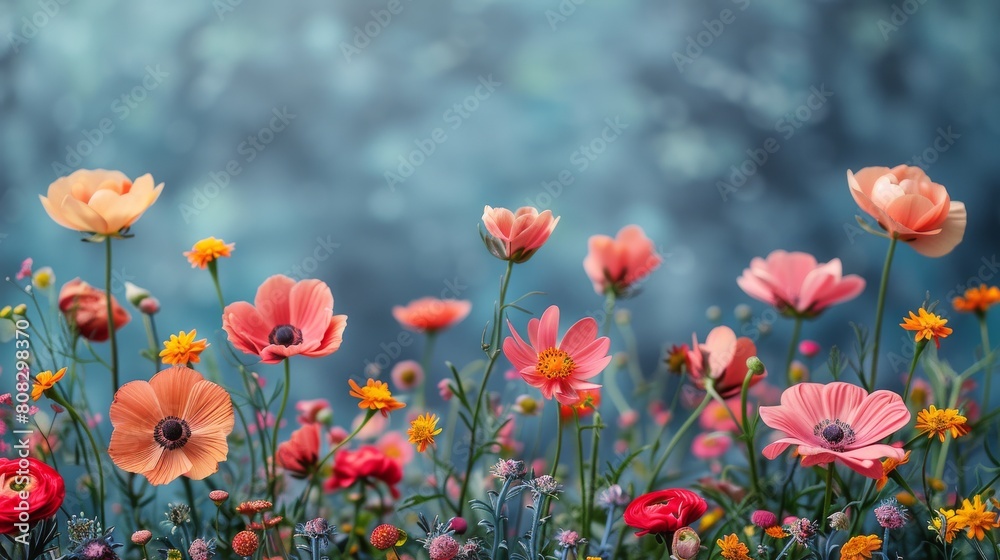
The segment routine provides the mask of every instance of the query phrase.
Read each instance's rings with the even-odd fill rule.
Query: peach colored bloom
[[[109,415],[113,429],[108,453],[118,467],[128,472],[142,474],[154,485],[166,484],[183,475],[196,480],[204,479],[218,470],[218,463],[226,460],[228,452],[227,438],[234,426],[234,414],[230,396],[222,387],[206,380],[195,370],[178,366],[160,371],[148,381],[132,381],[122,386],[114,396]]]
[[[75,328],[79,335],[92,342],[102,342],[108,340],[109,336],[107,309],[107,300],[105,291],[93,287],[79,278],[75,278],[64,285],[60,291],[58,304],[68,323]],[[119,305],[113,295],[112,304],[113,322],[115,330],[120,329],[129,322],[131,318],[129,313]]]
[[[747,295],[777,308],[781,312],[791,316],[814,317],[830,306],[853,299],[865,289],[865,280],[857,275],[842,276],[841,260],[836,258],[827,263],[819,264],[814,256],[807,253],[775,250],[764,259],[759,257],[753,258],[749,266],[737,280],[737,284]]]
[[[278,445],[277,456],[278,465],[294,478],[305,478],[310,474],[318,462],[321,442],[320,425],[316,423],[308,423],[293,432],[289,440]]]
[[[756,346],[748,337],[737,338],[732,328],[720,326],[713,329],[708,335],[704,344],[699,343],[695,333],[691,348],[687,353],[687,368],[693,382],[699,389],[704,389],[706,379],[713,379],[715,389],[724,399],[738,396],[741,392],[744,379],[748,371],[746,361],[757,354]],[[751,387],[765,378],[766,372],[762,375],[754,375],[749,383]]]
[[[902,460],[906,452],[900,447],[878,443],[883,439],[906,426],[911,415],[901,397],[892,391],[879,390],[870,394],[861,387],[841,382],[833,382],[828,384],[800,383],[784,391],[780,405],[760,407],[759,412],[764,424],[787,435],[762,449],[767,459],[774,459],[790,446],[795,445],[803,466],[823,465],[836,461],[867,477],[878,480],[883,474],[881,459],[886,457]]]
[[[403,467],[411,463],[415,456],[414,448],[403,433],[399,431],[391,430],[393,431],[386,431],[374,442],[374,446],[383,452],[386,456],[395,460]]]
[[[397,390],[411,390],[417,388],[423,383],[424,377],[424,373],[423,369],[419,363],[413,360],[403,360],[394,365],[390,373],[390,377]]]
[[[585,381],[598,375],[610,362],[612,358],[608,353],[611,341],[606,337],[598,337],[598,326],[596,321],[589,317],[580,320],[568,329],[561,341],[557,342],[559,322],[559,308],[551,305],[543,314],[541,319],[533,318],[528,322],[527,328],[530,344],[525,342],[508,321],[512,336],[505,339],[503,346],[504,353],[528,384],[541,390],[543,396],[547,399],[556,398],[561,404],[574,405],[579,401],[581,391],[587,389],[599,389],[600,385]]]
[[[899,165],[891,169],[886,167],[866,167],[855,174],[848,170],[847,177],[851,193],[859,207],[878,221],[879,225],[891,236],[908,243],[918,252],[929,257],[939,257],[950,253],[963,239],[966,227],[967,215],[965,205],[960,202],[952,202],[945,186],[933,182],[921,168],[904,165]]]
[[[431,297],[426,297],[411,301],[407,306],[396,306],[391,310],[394,317],[403,327],[419,332],[427,332],[432,333],[452,327],[467,317],[471,310],[471,302],[464,300],[445,299],[443,300]]]
[[[739,427],[733,419],[734,415],[741,422],[740,405],[739,399],[733,399],[726,402],[727,407],[714,400],[707,405],[699,418],[699,424],[703,429],[713,431],[738,431]],[[753,406],[748,401],[747,406],[747,413],[748,419],[752,417]]]
[[[94,233],[106,236],[116,234],[132,225],[158,198],[163,188],[163,183],[154,187],[152,175],[146,174],[133,181],[119,171],[81,169],[58,179],[49,186],[47,196],[40,196],[43,207],[52,219],[64,227],[78,231]]]
[[[691,452],[694,457],[705,460],[719,458],[727,452],[732,444],[732,438],[727,434],[722,432],[700,433],[692,440]]]
[[[482,220],[489,234],[482,239],[491,253],[498,258],[519,263],[527,261],[547,240],[558,223],[560,217],[553,217],[551,211],[547,210],[540,213],[533,207],[523,207],[514,212],[504,208],[485,206]]]
[[[223,315],[223,325],[233,346],[248,354],[258,355],[264,363],[277,363],[286,358],[299,354],[310,357],[320,357],[329,355],[339,350],[347,320],[347,315],[333,315],[334,299],[329,287],[320,280],[310,279],[297,282],[285,275],[275,275],[264,281],[258,289],[254,305],[244,301],[233,303],[225,307]]]
[[[602,295],[612,292],[618,297],[627,297],[636,283],[647,276],[661,264],[662,258],[657,252],[653,243],[638,225],[629,225],[622,228],[614,238],[604,235],[591,236],[588,243],[589,251],[583,262],[584,269],[593,284],[595,292]]]

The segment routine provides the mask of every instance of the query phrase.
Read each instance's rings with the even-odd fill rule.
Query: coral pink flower
[[[294,478],[305,478],[310,474],[318,462],[321,442],[320,425],[315,423],[307,423],[292,433],[290,440],[282,443],[278,446],[277,453],[278,464]]]
[[[699,424],[704,430],[719,431],[739,431],[739,426],[734,421],[733,417],[741,421],[740,406],[740,401],[737,399],[726,401],[726,407],[714,400],[707,405],[699,418]],[[749,419],[752,414],[753,406],[747,402],[747,414]]]
[[[605,235],[595,235],[589,238],[589,251],[583,262],[584,269],[592,282],[595,290],[600,296],[610,292],[619,297],[627,296],[636,283],[646,277],[661,264],[662,260],[653,243],[645,234],[641,227],[634,225],[628,225],[621,229],[614,239]]]
[[[299,414],[297,419],[300,424],[316,423],[327,424],[333,419],[333,411],[329,402],[325,399],[308,399],[299,401],[294,405]]]
[[[109,324],[107,312],[107,299],[105,291],[93,287],[79,278],[75,278],[64,285],[60,291],[58,304],[69,324],[74,326],[77,333],[86,339],[93,342],[102,342],[109,339]],[[118,304],[113,295],[111,299],[114,329],[117,331],[130,321],[130,314]]]
[[[412,301],[405,306],[394,306],[391,313],[402,326],[415,331],[432,333],[452,327],[467,317],[471,309],[471,302],[463,300],[446,299],[442,300],[431,297],[426,297]]]
[[[691,348],[687,353],[687,361],[688,371],[694,384],[700,389],[704,389],[706,379],[713,379],[715,389],[724,399],[740,395],[743,382],[748,370],[746,364],[747,359],[756,355],[757,351],[753,342],[747,337],[737,338],[733,330],[725,326],[720,326],[713,329],[708,335],[704,344],[699,344],[695,333]],[[753,376],[750,382],[751,387],[766,377],[766,374]]]
[[[299,354],[311,357],[322,357],[336,352],[340,347],[347,320],[347,315],[333,315],[334,299],[329,287],[321,281],[313,279],[298,281],[283,275],[276,275],[265,280],[258,289],[254,304],[240,301],[226,306],[223,315],[223,327],[227,332],[229,341],[237,348],[248,354],[258,355],[264,363],[277,363],[286,358]]]
[[[841,261],[836,258],[827,263],[818,264],[816,258],[807,253],[775,250],[764,259],[759,257],[753,258],[749,266],[737,280],[739,287],[751,297],[774,306],[781,312],[792,316],[813,317],[832,305],[856,298],[864,290],[865,280],[857,275],[843,276]]]
[[[482,220],[490,236],[484,236],[483,239],[491,253],[502,260],[508,260],[520,263],[527,261],[547,240],[559,221],[559,217],[553,217],[551,211],[547,210],[540,213],[534,207],[523,207],[514,212],[504,208],[485,206]]]
[[[939,257],[950,253],[963,239],[966,227],[967,217],[965,205],[960,202],[952,202],[945,186],[933,182],[921,168],[904,165],[899,165],[891,169],[886,167],[866,167],[855,174],[848,170],[847,177],[852,196],[860,208],[877,220],[880,226],[892,236],[910,244],[920,254],[930,257]]]
[[[719,458],[727,452],[732,444],[732,439],[727,433],[714,432],[698,434],[693,440],[691,450],[693,456],[703,460]]]
[[[580,320],[572,326],[557,344],[559,313],[558,306],[550,306],[543,314],[541,319],[533,318],[528,322],[527,330],[530,344],[523,340],[508,321],[512,336],[505,339],[503,346],[504,353],[528,384],[541,390],[543,396],[547,399],[555,398],[562,404],[573,405],[578,403],[582,389],[600,389],[600,385],[585,381],[598,375],[610,362],[612,358],[608,353],[611,341],[606,337],[597,338],[598,326],[596,321],[589,317]]]
[[[22,263],[18,272],[16,275],[16,279],[19,280],[30,277],[32,275],[32,271],[33,259],[29,257],[25,259]]]
[[[374,443],[375,447],[382,451],[386,456],[396,461],[402,466],[408,465],[413,460],[415,455],[414,446],[410,444],[406,435],[399,431],[387,431]]]
[[[798,383],[783,392],[780,406],[760,407],[759,412],[764,424],[787,434],[762,450],[768,459],[774,459],[791,445],[795,445],[803,466],[821,465],[836,461],[869,478],[878,479],[884,474],[880,460],[887,457],[899,460],[903,459],[905,452],[903,448],[879,443],[883,439],[906,426],[911,415],[901,397],[892,391],[879,390],[870,394],[860,387],[839,381],[827,384],[811,383]]]
[[[370,483],[380,481],[387,485],[393,497],[398,499],[400,495],[397,485],[401,482],[403,475],[402,468],[397,461],[387,456],[380,450],[374,446],[366,445],[355,450],[341,449],[336,453],[331,476],[324,485],[325,490],[329,492],[350,487],[360,480],[366,480]]]
[[[390,373],[390,377],[397,390],[403,391],[415,389],[423,383],[424,377],[424,372],[422,366],[417,362],[413,360],[403,360],[394,365]]]
[[[591,415],[600,408],[601,400],[601,394],[599,390],[595,389],[584,389],[579,392],[579,396],[574,404],[560,404],[559,409],[559,414],[564,421],[572,421],[575,416],[581,418]]]
[[[154,180],[150,174],[146,174],[133,181],[119,171],[80,169],[65,177],[59,178],[48,187],[47,197],[40,196],[41,203],[49,216],[61,226],[81,232],[90,232],[106,236],[118,234],[120,230],[131,226],[158,198],[163,188],[162,183],[154,187]]]

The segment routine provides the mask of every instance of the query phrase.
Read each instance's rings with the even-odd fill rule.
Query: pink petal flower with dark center
[[[900,447],[878,443],[907,425],[911,415],[901,397],[892,391],[879,390],[870,394],[863,388],[843,382],[833,382],[828,384],[810,383],[798,383],[783,392],[780,405],[760,407],[759,412],[764,424],[787,434],[763,449],[762,454],[772,460],[790,446],[795,445],[803,466],[823,465],[836,461],[866,477],[878,480],[884,474],[880,460],[887,457],[902,460],[906,452]]]
[[[503,346],[504,353],[528,384],[541,390],[545,399],[555,399],[562,404],[573,405],[579,401],[580,391],[600,388],[601,385],[585,381],[598,375],[610,362],[612,358],[608,353],[611,341],[606,337],[598,337],[598,326],[596,321],[590,317],[582,319],[569,328],[561,341],[557,341],[559,326],[559,308],[551,305],[543,314],[541,319],[531,318],[527,327],[529,342],[525,342],[508,321],[512,336],[505,339]]]
[[[807,253],[775,250],[764,259],[758,257],[753,259],[749,266],[737,280],[739,287],[751,297],[774,306],[783,313],[803,317],[814,317],[830,306],[853,299],[863,291],[866,284],[864,279],[857,275],[843,275],[841,261],[836,258],[827,263],[819,264],[815,257]]]
[[[276,275],[269,278],[258,288],[254,305],[247,302],[236,302],[225,307],[223,315],[223,326],[231,343],[243,352],[260,356],[263,363],[276,364],[285,358],[300,354],[311,357],[322,357],[336,352],[340,347],[347,320],[347,315],[333,315],[334,298],[329,287],[320,280],[310,279],[297,282],[285,275]]]

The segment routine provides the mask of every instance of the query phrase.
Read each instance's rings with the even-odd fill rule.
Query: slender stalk
[[[897,239],[893,236],[890,239],[881,279],[878,297],[874,330],[874,340],[869,387],[874,391],[877,375],[877,369],[879,357],[881,334],[881,327],[883,318],[887,288],[891,265],[897,243]]]
[[[581,495],[581,523],[582,537],[589,540],[589,512],[587,494],[587,482],[582,428],[580,422],[578,410],[575,406],[573,409],[577,436],[578,463]]]
[[[195,502],[195,497],[193,487],[190,479],[186,476],[181,475],[181,478],[188,504],[191,510],[192,521],[195,527],[201,528],[199,509]]]
[[[105,526],[105,485],[103,467],[100,452],[92,432],[86,423],[73,406],[54,390],[48,390],[46,395],[65,409],[73,419],[75,423],[82,427],[90,443],[94,457],[98,470],[98,481],[99,485],[100,503],[99,517],[102,526]]]
[[[278,435],[281,424],[281,419],[286,408],[290,390],[290,359],[285,358],[284,363],[284,385],[282,389],[282,400],[277,414],[271,440],[272,465],[270,487],[270,494],[273,504],[277,502],[276,490],[277,486],[277,447]]]
[[[432,360],[434,345],[436,338],[436,332],[428,332],[426,336],[425,344],[420,364],[424,374],[417,389],[416,398],[416,407],[418,411],[424,409],[426,405],[426,380],[430,375],[430,365]]]
[[[550,476],[555,476],[561,455],[562,447],[562,443],[563,419],[557,407],[556,413],[557,415],[557,437],[555,453],[552,465],[550,469]]]
[[[223,310],[225,309],[225,302],[218,277],[217,265],[217,261],[213,260],[208,263],[208,267],[216,292],[220,305]]]
[[[614,321],[614,313],[616,302],[616,297],[613,289],[608,288],[606,299],[604,306],[605,319],[602,331],[602,336],[609,336],[611,325]]]
[[[907,377],[907,380],[902,397],[904,403],[908,402],[908,398],[912,381],[919,358],[928,343],[925,339],[916,344],[916,346]]]
[[[116,393],[119,387],[119,374],[116,333],[112,303],[112,239],[110,236],[105,238],[105,254],[106,308],[108,325],[111,360],[111,368],[113,393]]]
[[[984,414],[989,412],[991,404],[992,359],[990,359],[985,368],[984,397],[983,395],[982,407]],[[983,356],[991,355],[990,347],[988,323],[984,311],[976,314],[979,322],[982,344]]]
[[[748,453],[748,462],[750,470],[751,484],[753,490],[757,496],[763,497],[760,489],[756,463],[757,459],[755,451],[755,430],[749,425],[747,414],[747,405],[749,386],[754,374],[754,372],[748,371],[744,379],[742,387],[740,400],[741,406],[740,412],[742,421],[742,428],[744,435]]]
[[[801,333],[803,319],[799,316],[795,316],[794,321],[793,332],[787,354],[785,365],[785,370],[788,381],[788,385],[791,386],[795,383],[792,376],[791,366],[793,362]]]
[[[829,515],[830,507],[832,502],[833,488],[833,484],[834,464],[832,461],[828,466],[826,476],[826,485],[822,517],[824,527],[827,526],[825,522]]]
[[[712,398],[711,394],[707,394],[703,400],[674,435],[668,445],[663,454],[652,471],[646,491],[647,493],[652,491],[656,480],[660,472],[665,465],[671,453],[687,430],[693,425]]]
[[[585,511],[589,513],[588,518],[593,515],[594,505],[596,497],[597,477],[598,456],[600,441],[600,432],[603,427],[599,412],[595,411],[594,416],[594,421],[591,445],[590,470],[589,494],[588,495],[589,501],[584,503]],[[589,523],[585,529],[588,537],[590,532]]]

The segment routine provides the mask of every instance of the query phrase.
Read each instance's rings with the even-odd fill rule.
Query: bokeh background
[[[360,378],[401,333],[390,307],[424,295],[459,297],[475,303],[471,317],[440,340],[435,375],[442,376],[444,358],[460,364],[482,357],[478,347],[504,265],[485,251],[476,231],[484,205],[547,207],[562,218],[549,244],[515,275],[510,293],[546,292],[527,303],[536,312],[558,303],[567,319],[600,312],[602,303],[581,269],[589,236],[640,223],[665,256],[663,265],[625,307],[631,309],[646,371],[656,369],[663,346],[708,333],[707,307],[717,305],[730,326],[734,305],[751,302],[755,322],[776,317],[740,292],[734,280],[752,258],[779,248],[810,251],[823,261],[839,256],[847,272],[864,275],[870,286],[861,298],[808,324],[803,334],[829,345],[851,346],[850,320],[871,325],[885,242],[854,228],[857,209],[848,192],[844,171],[870,165],[919,164],[970,208],[967,238],[951,255],[926,259],[903,246],[897,254],[886,315],[885,353],[908,351],[909,339],[894,323],[926,298],[949,299],[967,285],[998,281],[1000,106],[997,102],[1000,4],[983,0],[828,1],[746,0],[601,2],[589,0],[299,2],[209,1],[30,0],[0,3],[0,234],[4,273],[12,276],[23,258],[54,267],[60,285],[76,276],[103,285],[103,251],[50,221],[37,200],[51,181],[80,167],[121,169],[132,177],[149,172],[166,185],[161,198],[134,227],[135,239],[115,243],[115,290],[127,280],[147,288],[165,304],[157,320],[161,334],[195,328],[219,349],[225,342],[208,273],[190,268],[180,253],[210,234],[237,243],[234,256],[220,265],[227,300],[251,300],[258,285],[272,273],[321,278],[333,287],[337,312],[350,316],[342,350],[327,359],[295,360],[293,397],[327,396],[347,416],[346,377]],[[978,338],[973,317],[953,316],[957,336],[944,343],[943,354],[961,368],[969,364]],[[146,337],[137,319],[122,332],[124,379],[148,378],[149,365],[136,356]],[[781,364],[791,326],[780,319],[759,343],[765,361]],[[771,138],[780,148],[759,166],[747,159]],[[419,358],[420,344],[401,347],[400,358]],[[740,165],[752,170],[744,185],[731,176]],[[261,366],[263,376],[277,380],[280,369]],[[4,302],[24,299],[5,285]],[[112,397],[95,390],[97,404]]]

